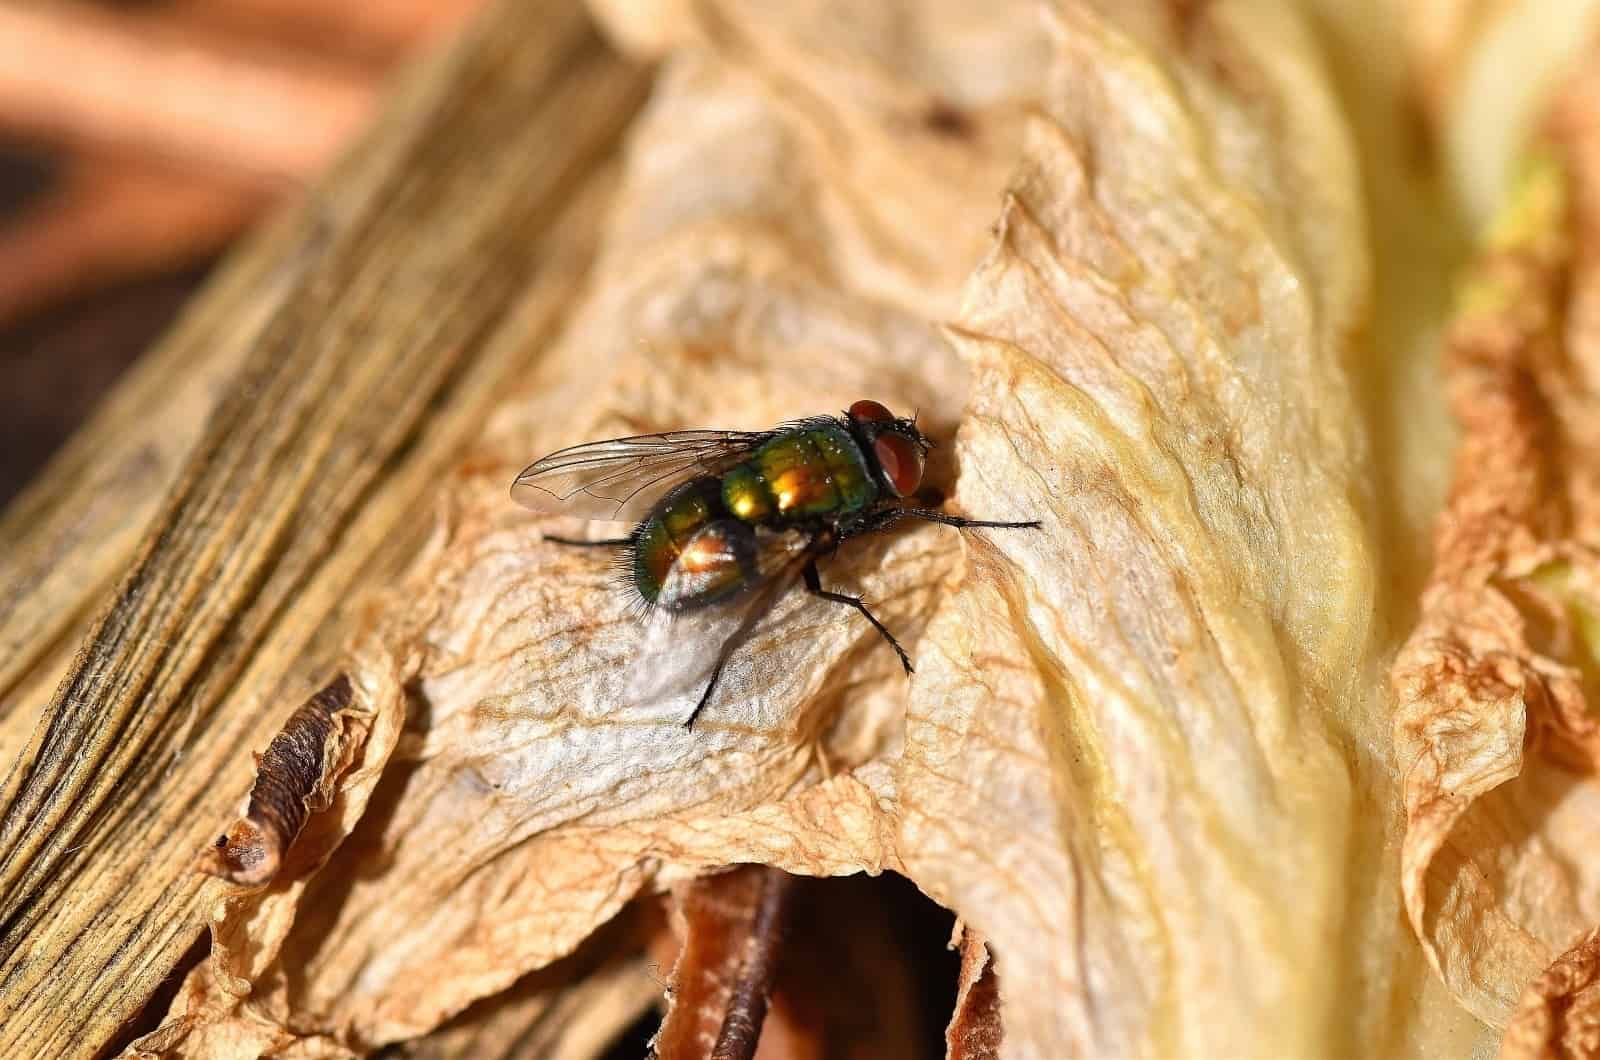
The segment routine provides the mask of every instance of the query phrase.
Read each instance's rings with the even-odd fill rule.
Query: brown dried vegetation
[[[957,917],[942,1050],[953,1059],[1100,1056],[1595,1056],[1600,1045],[1600,119],[1600,52],[1583,57],[1529,123],[1486,119],[1484,143],[1466,143],[1475,72],[1528,13],[1522,3],[1230,3],[594,0],[593,11],[634,66],[605,54],[573,9],[501,7],[413,86],[354,160],[239,269],[280,283],[279,302],[202,364],[231,384],[203,435],[150,457],[171,494],[86,655],[0,653],[9,698],[68,677],[44,715],[0,714],[0,746],[20,751],[0,821],[1,1011],[104,1044],[182,955],[184,935],[28,964],[15,940],[110,929],[91,901],[190,929],[204,909],[211,943],[126,1051],[165,1057],[594,1056],[668,989],[660,1056],[911,1056],[941,1049],[913,1002],[916,974],[865,896],[810,879],[895,871]],[[577,524],[528,516],[505,498],[510,476],[532,456],[583,439],[687,425],[757,427],[867,396],[915,409],[942,444],[931,472],[953,511],[1043,522],[1038,533],[971,533],[930,525],[846,548],[823,575],[864,595],[916,657],[909,683],[867,626],[798,593],[781,601],[692,733],[675,713],[627,700],[640,634],[604,557],[544,542]],[[1489,159],[1522,172],[1448,305],[1462,228],[1438,179]],[[79,637],[78,607],[37,594],[69,536],[17,524],[16,619]],[[100,848],[152,826],[188,859],[115,900]],[[65,526],[119,528],[67,460],[35,507]],[[229,501],[262,438],[294,473],[248,506]],[[57,1025],[48,1011],[96,999],[94,959],[139,987]],[[600,160],[645,80],[653,86],[615,165]],[[173,778],[123,799],[113,781],[155,761]],[[241,745],[265,748],[244,815],[211,847],[251,780]],[[209,400],[130,390],[146,410]],[[514,106],[535,88],[542,106],[522,131]],[[569,116],[601,96],[612,125]],[[158,816],[182,792],[202,819]],[[438,332],[417,311],[423,288],[438,298]],[[1470,210],[1496,183],[1455,183]],[[221,769],[227,797],[198,787],[205,768]],[[127,728],[121,743],[94,734],[96,716]],[[226,276],[212,301],[247,305]],[[382,212],[391,194],[422,220]]]

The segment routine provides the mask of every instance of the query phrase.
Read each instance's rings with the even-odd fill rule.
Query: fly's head
[[[905,498],[915,493],[922,480],[926,455],[934,445],[917,427],[915,418],[896,417],[883,405],[868,398],[853,403],[847,411],[850,426],[874,470],[879,483],[897,498]]]

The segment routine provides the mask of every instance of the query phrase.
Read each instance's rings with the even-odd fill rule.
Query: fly
[[[816,416],[760,432],[685,430],[597,441],[561,450],[532,463],[513,482],[512,497],[536,513],[636,524],[627,537],[587,541],[546,535],[546,540],[570,546],[615,548],[621,553],[630,586],[651,616],[651,637],[682,663],[657,674],[657,683],[705,681],[705,688],[685,724],[689,727],[707,705],[727,662],[785,590],[800,581],[811,595],[858,611],[897,654],[908,676],[914,668],[902,646],[859,597],[823,589],[817,563],[851,538],[882,531],[899,519],[918,519],[961,528],[1038,528],[1040,522],[967,519],[909,503],[922,481],[926,453],[934,446],[911,419],[897,417],[877,401],[859,400],[841,416]]]

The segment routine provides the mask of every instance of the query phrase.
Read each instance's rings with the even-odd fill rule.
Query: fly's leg
[[[885,529],[903,514],[906,509],[896,508],[889,508],[860,515],[840,527],[834,543],[834,547],[846,539],[879,531]]]
[[[631,537],[627,538],[603,539],[593,540],[569,538],[557,535],[545,534],[542,540],[566,546],[579,547],[613,547],[631,544],[633,539]]]
[[[999,521],[971,519],[950,515],[936,509],[906,508],[891,509],[894,518],[912,518],[962,528],[1039,528],[1041,524],[1039,520],[1019,521]]]
[[[839,540],[882,531],[901,518],[914,518],[960,528],[1038,528],[1042,525],[1038,520],[1022,521],[1001,521],[979,520],[950,515],[936,509],[892,507],[866,514],[840,528]]]
[[[731,642],[725,644],[722,651],[714,666],[706,687],[695,707],[684,723],[685,728],[691,730],[695,719],[707,705],[718,682],[724,666],[733,653],[734,647]]]
[[[778,589],[782,588],[787,580],[776,578],[762,590],[762,594],[737,627],[723,642],[714,664],[706,687],[694,709],[684,723],[685,729],[691,729],[696,718],[709,703],[725,666],[736,650],[743,644],[759,621],[768,611]],[[814,557],[815,541],[805,555]]]
[[[813,559],[804,567],[803,574],[806,587],[811,594],[827,600],[849,606],[860,612],[896,652],[907,674],[913,674],[913,665],[908,655],[892,634],[871,612],[859,597],[824,590],[821,586],[819,573]]]
[[[796,568],[801,567],[808,590],[828,599],[849,604],[862,612],[895,649],[910,674],[911,666],[909,659],[894,638],[857,598],[822,591],[815,564],[817,558],[830,552],[837,546],[839,535],[830,529],[813,533],[803,549],[777,574],[770,578],[758,591],[736,629],[724,639],[712,668],[707,685],[693,711],[684,722],[685,727],[691,729],[696,718],[709,703],[727,662],[746,641],[782,591],[793,585],[792,578]]]

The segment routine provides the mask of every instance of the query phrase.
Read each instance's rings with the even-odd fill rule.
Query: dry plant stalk
[[[709,876],[682,886],[675,905],[684,941],[674,969],[671,1003],[653,1046],[664,1057],[705,1055],[715,1060],[747,1060],[755,1054],[775,981],[796,886],[795,878],[775,869],[747,866],[727,873]]]
[[[668,1060],[714,1050],[733,997],[785,991],[761,912],[772,868],[807,877],[896,870],[961,918],[963,952],[947,1046],[951,1057],[1595,1055],[1600,872],[1595,840],[1595,439],[1598,57],[1560,97],[1529,178],[1484,252],[1447,338],[1450,412],[1463,432],[1426,589],[1418,561],[1452,448],[1430,364],[1438,304],[1386,282],[1379,174],[1441,218],[1440,192],[1405,164],[1402,42],[1360,5],[1136,2],[789,4],[605,0],[594,5],[620,43],[662,64],[652,101],[634,126],[592,274],[562,323],[509,332],[525,367],[436,496],[431,536],[389,556],[406,569],[333,631],[352,695],[329,708],[292,812],[246,817],[285,853],[269,883],[209,891],[213,945],[134,1056],[354,1056],[390,1043],[423,1056],[582,997],[582,979],[540,979],[598,942],[635,897],[675,893],[685,954],[661,1045]],[[587,438],[697,424],[755,427],[864,396],[922,410],[947,462],[935,468],[956,511],[1044,522],[1038,534],[969,535],[928,526],[842,553],[824,577],[862,592],[917,657],[909,685],[868,629],[799,594],[786,600],[728,672],[719,702],[687,733],[673,705],[624,706],[640,636],[601,556],[552,548],[543,535],[575,529],[510,507],[505,484],[532,455]],[[66,844],[129,834],[108,780],[61,806],[33,778],[75,782],[49,744],[80,708],[66,695],[43,721],[0,832],[0,915],[72,917],[48,871],[98,864]],[[289,711],[318,685],[282,694],[305,631],[268,643],[264,605],[284,598],[284,571],[263,571],[255,589],[149,595],[206,604],[275,654],[250,672],[231,654],[193,671],[202,691],[235,674]],[[245,459],[232,425],[276,438],[233,399],[203,442],[140,560],[146,579],[177,576],[170,540],[224,494],[215,469]],[[206,769],[265,729],[242,727],[214,692],[197,713]],[[263,534],[293,523],[263,496],[223,509],[226,534]],[[185,702],[162,685],[106,700],[123,718],[146,701],[164,734]],[[305,416],[329,400],[327,385],[267,375]],[[492,55],[521,19],[506,7],[462,54]],[[342,220],[316,261],[370,260]],[[422,491],[421,469],[374,491],[388,512]],[[309,317],[320,342],[359,315],[332,304]],[[1438,129],[1465,127],[1457,93],[1430,102]],[[415,290],[389,285],[367,307],[390,313]],[[502,1024],[483,1005],[507,989],[518,1013]],[[1445,240],[1410,260],[1443,276]],[[5,828],[38,805],[44,832]],[[88,742],[116,778],[127,756]],[[1472,47],[1470,27],[1431,48]],[[426,231],[450,244],[441,206]],[[186,666],[185,641],[154,661]],[[291,490],[291,513],[322,510]],[[145,897],[148,920],[178,915]],[[561,113],[559,79],[540,104]]]
[[[513,4],[407,82],[371,143],[340,167],[325,191],[246,253],[156,357],[172,374],[134,381],[97,426],[123,429],[69,449],[7,523],[7,621],[32,619],[59,633],[94,601],[98,562],[128,571],[75,659],[56,655],[52,638],[24,639],[7,661],[5,743],[20,750],[0,794],[0,1054],[91,1055],[110,1045],[201,932],[207,898],[193,864],[246,789],[250,749],[263,749],[281,719],[265,704],[302,701],[340,643],[353,583],[382,575],[391,544],[417,545],[414,506],[570,300],[596,229],[597,171],[640,98],[645,78],[610,54],[577,8]],[[77,548],[98,527],[122,531],[157,481],[177,465],[162,458],[175,450],[187,460],[150,526]],[[393,729],[377,718],[350,754],[356,776]],[[165,433],[194,428],[194,406],[215,406],[186,452]],[[66,673],[42,715],[29,690],[53,684]],[[350,812],[336,796],[329,813]]]
[[[181,0],[168,6],[183,18],[215,27],[230,34],[254,36],[317,52],[333,52],[355,60],[386,65],[418,50],[455,28],[483,6],[482,0],[391,0],[378,6],[353,0]]]

